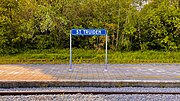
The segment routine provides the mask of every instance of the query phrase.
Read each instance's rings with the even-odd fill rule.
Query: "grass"
[[[11,55],[5,55],[1,54],[0,57],[0,64],[46,64],[68,64],[69,62],[69,49],[49,49],[45,50],[29,50],[22,53]],[[180,63],[180,52],[171,52],[151,51],[142,51],[128,52],[108,51],[108,63],[112,64],[119,63],[123,64],[130,63],[134,64],[137,63]],[[91,50],[77,49],[73,49],[73,63],[79,64],[82,63],[104,63],[105,55],[105,51],[103,50],[100,51],[96,50]]]

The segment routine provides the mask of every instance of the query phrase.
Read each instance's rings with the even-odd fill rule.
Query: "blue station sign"
[[[76,35],[89,36],[95,36],[106,35],[106,30],[104,29],[72,29],[71,32],[72,35]]]

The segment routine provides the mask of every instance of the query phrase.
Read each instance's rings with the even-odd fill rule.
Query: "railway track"
[[[175,95],[180,94],[180,92],[85,92],[83,91],[79,92],[71,91],[73,92],[67,91],[68,92],[62,91],[56,91],[52,92],[51,90],[51,92],[47,91],[1,91],[0,94],[1,96],[8,95],[44,95],[59,94],[93,94],[91,95],[105,94],[109,95],[114,94],[127,94],[125,95],[130,94],[164,94],[168,95],[166,94]]]

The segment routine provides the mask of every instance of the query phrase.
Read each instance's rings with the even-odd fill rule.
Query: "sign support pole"
[[[72,71],[72,39],[71,30],[70,32],[70,67],[69,71]]]
[[[70,32],[70,58],[69,62],[70,60],[70,65],[69,72],[73,71],[73,67],[71,66],[73,66],[72,61],[72,35],[84,35],[88,36],[91,35],[89,36],[94,35],[98,36],[101,35],[105,35],[106,36],[106,40],[105,53],[105,66],[104,71],[107,71],[108,67],[108,63],[107,48],[108,38],[108,34],[105,29],[72,29]]]
[[[106,45],[105,49],[106,47],[105,51],[106,49],[105,56],[105,67],[104,71],[107,71],[107,61],[108,63],[107,57],[108,59],[107,54],[107,45],[108,37],[108,33],[106,33]]]

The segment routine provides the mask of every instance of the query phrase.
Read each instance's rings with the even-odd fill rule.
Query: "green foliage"
[[[124,51],[145,50],[155,50],[176,51],[180,50],[180,17],[179,0],[147,0],[151,2],[145,5],[141,2],[145,0],[76,0],[12,0],[1,0],[0,5],[0,54],[12,54],[24,51],[28,49],[44,49],[59,48],[61,49],[69,47],[69,33],[72,28],[103,28],[108,30],[108,48],[112,50]],[[105,47],[105,37],[82,37],[73,36],[73,47],[88,49],[95,49],[100,50]]]
[[[69,49],[45,49],[43,50],[31,50],[25,51],[22,53],[11,55],[0,55],[0,64],[7,64],[11,63],[15,64],[22,63],[42,63],[40,64],[47,63],[53,64],[55,63],[59,64],[60,63],[65,64],[69,64]],[[149,51],[123,52],[112,51],[108,51],[108,62],[109,64],[118,63],[180,63],[180,52],[173,52],[153,51]],[[73,62],[74,64],[81,63],[104,63],[105,55],[105,54],[104,50],[99,51],[95,50],[75,49],[73,49],[73,55],[72,53],[73,58]]]
[[[147,44],[148,48],[147,46],[148,49],[167,50],[171,50],[170,51],[174,50],[178,50],[179,41],[180,37],[179,28],[177,27],[180,23],[179,18],[180,20],[180,17],[179,8],[177,8],[169,3],[169,1],[165,0],[161,1],[163,2],[159,2],[161,3],[153,2],[146,6],[142,12],[144,16],[143,21],[142,37],[144,45],[145,44]],[[148,8],[152,7],[151,8],[151,9]]]

